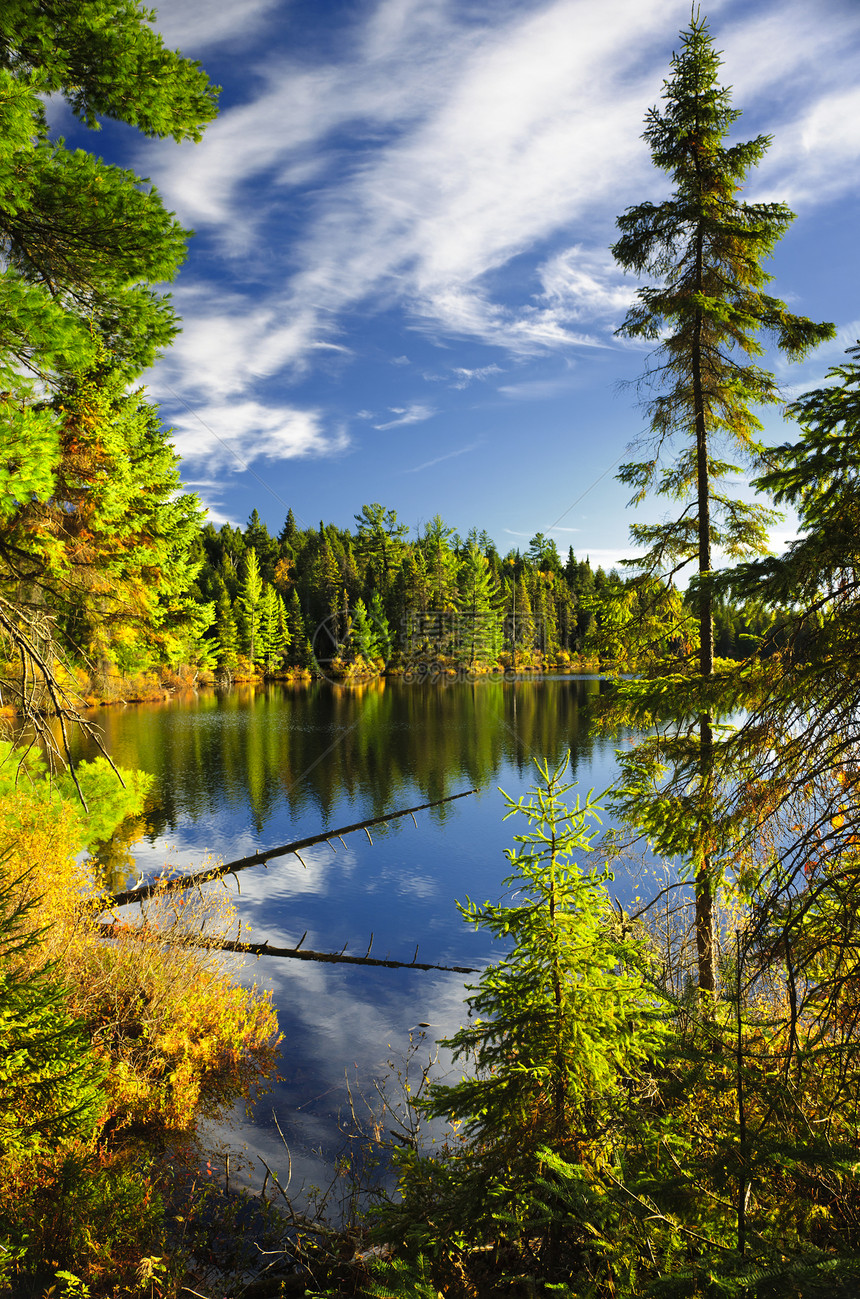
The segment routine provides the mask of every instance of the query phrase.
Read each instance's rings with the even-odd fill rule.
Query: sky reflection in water
[[[305,948],[364,955],[373,936],[372,956],[428,962],[481,967],[493,954],[487,937],[464,926],[454,899],[498,900],[507,866],[503,853],[520,827],[502,820],[504,806],[498,785],[517,798],[534,783],[533,757],[559,762],[568,750],[581,793],[604,790],[614,778],[617,737],[596,737],[588,730],[587,707],[600,688],[596,678],[555,678],[541,681],[406,685],[384,681],[349,690],[328,685],[244,687],[163,704],[102,710],[95,716],[116,763],[150,771],[157,781],[147,832],[132,848],[133,862],[114,855],[113,887],[125,887],[122,865],[140,876],[158,872],[166,862],[183,871],[200,869],[209,853],[227,860],[473,787],[477,795],[381,827],[338,841],[293,855],[241,873],[237,906],[244,936],[289,947],[305,937]],[[346,1079],[365,1093],[408,1048],[410,1028],[425,1021],[428,1042],[455,1031],[463,1016],[463,975],[327,965],[264,958],[247,963],[239,978],[272,989],[283,1032],[281,1081],[258,1105],[253,1122],[237,1119],[232,1138],[284,1171],[287,1161],[271,1115],[274,1109],[291,1148],[294,1184],[323,1181],[342,1139],[337,1117],[346,1100]],[[640,891],[634,881],[619,878],[616,887],[622,900]]]

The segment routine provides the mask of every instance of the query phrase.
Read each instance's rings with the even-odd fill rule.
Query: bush
[[[162,1183],[169,1173],[163,1157],[169,1137],[193,1138],[198,1117],[219,1112],[269,1078],[279,1038],[269,997],[236,986],[214,956],[194,946],[189,935],[224,933],[234,917],[222,890],[187,901],[180,895],[159,896],[148,906],[143,925],[116,924],[108,934],[98,918],[103,902],[79,850],[104,837],[125,811],[139,809],[144,782],[130,778],[125,793],[105,763],[78,770],[91,806],[87,813],[75,802],[67,778],[52,781],[37,760],[14,767],[8,750],[0,767],[0,833],[7,848],[0,867],[0,1285],[50,1282],[62,1268],[105,1293],[137,1292],[135,1276],[143,1255],[162,1256]]]

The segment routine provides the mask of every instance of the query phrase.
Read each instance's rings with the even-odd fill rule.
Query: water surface
[[[131,847],[131,860],[114,851],[112,886],[118,889],[169,864],[184,871],[202,868],[210,854],[230,861],[266,848],[472,788],[476,795],[379,827],[330,846],[323,844],[242,873],[236,903],[244,935],[280,946],[294,946],[306,932],[305,948],[364,955],[372,939],[372,955],[444,964],[480,967],[493,956],[488,938],[465,927],[454,899],[498,900],[517,821],[501,821],[506,807],[497,787],[518,798],[535,782],[534,758],[557,764],[569,753],[572,775],[582,792],[605,789],[615,777],[615,751],[622,737],[597,737],[589,730],[588,705],[601,689],[598,678],[557,677],[541,680],[406,684],[385,680],[351,688],[328,684],[246,686],[154,704],[96,710],[93,717],[115,762],[153,773],[155,787],[145,835]],[[408,1047],[410,1028],[426,1023],[428,1040],[455,1031],[463,1016],[464,976],[450,973],[353,967],[264,958],[249,962],[239,977],[272,989],[284,1038],[280,1081],[236,1138],[284,1170],[288,1161],[274,1126],[273,1111],[290,1143],[294,1180],[324,1181],[341,1138],[338,1119],[346,1098],[346,1082],[365,1092]],[[635,886],[619,879],[622,898]]]

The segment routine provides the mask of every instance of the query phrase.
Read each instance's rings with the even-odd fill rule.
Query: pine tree
[[[259,636],[263,583],[259,570],[256,553],[252,548],[246,552],[243,562],[237,599],[237,604],[241,618],[242,647],[253,664],[260,653]]]
[[[379,649],[372,620],[368,616],[368,612],[363,600],[359,598],[356,602],[352,615],[352,621],[350,637],[350,649],[353,657],[362,660],[366,663],[372,662],[379,655]]]
[[[619,332],[627,337],[659,341],[645,382],[662,391],[647,404],[652,432],[645,460],[623,466],[619,478],[634,488],[636,503],[652,488],[686,505],[680,517],[665,524],[633,526],[632,536],[648,550],[639,562],[648,574],[670,578],[688,563],[695,563],[699,627],[698,676],[705,682],[714,674],[712,547],[718,546],[734,559],[764,549],[769,511],[728,496],[718,483],[737,468],[719,457],[718,446],[725,443],[754,467],[761,463],[760,422],[750,407],[779,400],[775,377],[754,362],[764,351],[757,335],[764,331],[790,359],[801,359],[815,343],[833,336],[834,328],[790,313],[782,302],[763,291],[770,278],[760,266],[794,218],[785,204],[738,202],[737,190],[771,144],[768,136],[728,146],[725,138],[740,113],[730,107],[731,92],[718,84],[719,60],[704,20],[693,16],[664,87],[665,108],[649,110],[645,135],[656,167],[672,176],[675,188],[669,200],[632,207],[617,220],[622,235],[611,251],[624,269],[659,276],[661,285],[642,289]],[[697,724],[697,802],[688,854],[697,894],[696,935],[700,988],[712,992],[715,986],[714,888],[720,869],[712,854],[714,716],[704,705]],[[675,440],[680,444],[674,459],[668,457]]]
[[[395,573],[403,559],[403,541],[408,534],[408,526],[398,523],[396,512],[377,503],[362,506],[361,513],[354,516],[357,524],[356,550],[368,562],[373,561],[372,566],[378,575],[378,584],[385,594],[390,590]]]
[[[472,668],[480,663],[492,663],[497,660],[502,644],[501,596],[497,584],[490,574],[488,561],[473,541],[466,549],[459,566],[460,614],[460,636],[459,653],[462,661]]]
[[[420,543],[422,551],[426,557],[429,592],[432,608],[437,612],[450,612],[457,608],[457,560],[449,544],[454,530],[449,528],[438,514],[425,526],[424,535]]]
[[[265,583],[260,603],[259,648],[258,656],[264,664],[266,672],[273,672],[279,667],[289,646],[289,633],[285,608],[282,598],[271,585]]]
[[[648,1087],[648,1064],[665,1036],[660,999],[649,986],[640,949],[613,918],[613,905],[606,888],[609,872],[579,867],[572,857],[589,851],[600,820],[592,798],[568,806],[567,759],[556,770],[538,762],[539,783],[518,801],[505,795],[508,816],[524,817],[528,824],[505,854],[511,866],[504,901],[457,904],[465,921],[508,948],[468,991],[469,1021],[442,1045],[465,1063],[465,1076],[455,1084],[433,1083],[414,1103],[421,1114],[454,1121],[459,1131],[451,1152],[434,1158],[407,1148],[398,1157],[401,1202],[387,1210],[387,1239],[426,1241],[436,1260],[437,1289],[444,1289],[445,1262],[453,1256],[460,1259],[460,1273],[483,1259],[466,1247],[492,1242],[503,1267],[546,1281],[567,1247],[569,1258],[581,1258],[582,1218],[553,1206],[538,1225],[533,1220],[537,1190],[559,1158],[575,1168],[583,1199],[606,1197],[601,1168],[613,1165],[613,1139],[621,1130],[624,1117]],[[472,1276],[463,1293],[491,1293],[485,1275],[485,1289],[476,1288]],[[588,1228],[593,1241],[597,1207]]]
[[[217,664],[220,671],[228,676],[234,674],[238,661],[238,636],[236,623],[227,589],[223,584],[216,606],[216,629],[218,646],[217,655]]]

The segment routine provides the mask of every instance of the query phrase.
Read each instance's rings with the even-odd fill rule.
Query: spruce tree
[[[258,641],[260,625],[263,583],[259,570],[256,553],[252,548],[246,552],[243,562],[237,599],[242,625],[242,647],[253,664],[256,660],[260,649]]]
[[[514,1270],[518,1277],[559,1282],[558,1270],[582,1260],[581,1241],[599,1235],[593,1227],[608,1199],[604,1168],[619,1170],[624,1118],[648,1091],[648,1067],[665,1036],[664,1009],[648,983],[645,955],[614,917],[607,871],[580,866],[574,858],[589,851],[600,820],[591,797],[568,804],[567,758],[556,770],[536,762],[539,782],[519,800],[506,796],[506,818],[518,816],[522,828],[505,854],[511,866],[501,902],[457,904],[465,921],[507,948],[468,990],[469,1021],[443,1044],[466,1068],[460,1082],[431,1084],[414,1103],[421,1113],[455,1122],[459,1138],[433,1158],[408,1147],[398,1154],[401,1200],[386,1210],[386,1238],[419,1243],[437,1260],[435,1290],[444,1290],[448,1262],[458,1259],[464,1293],[490,1293],[481,1245],[494,1248],[497,1268]],[[580,1193],[575,1211],[558,1203],[548,1184],[557,1159],[575,1175]],[[542,1191],[545,1203],[535,1212]]]
[[[488,561],[473,541],[466,549],[459,566],[460,612],[460,639],[459,652],[461,660],[470,667],[496,661],[502,645],[502,618],[500,612],[501,597],[497,583],[490,573]]]
[[[752,407],[780,400],[774,376],[755,362],[764,351],[758,336],[764,332],[789,359],[799,359],[835,329],[791,313],[784,303],[763,291],[770,278],[761,265],[794,218],[784,203],[741,203],[737,190],[771,144],[768,136],[729,146],[725,139],[740,113],[731,107],[731,92],[718,83],[720,63],[705,21],[694,16],[672,61],[672,76],[664,85],[664,107],[649,110],[645,134],[655,166],[672,177],[674,193],[661,203],[643,202],[617,218],[621,236],[611,251],[623,269],[658,277],[657,286],[641,288],[619,334],[658,342],[643,383],[657,392],[646,404],[651,428],[644,459],[623,466],[619,478],[634,488],[637,504],[651,488],[685,506],[676,519],[656,525],[634,525],[632,535],[647,551],[638,561],[646,573],[670,580],[688,564],[694,564],[700,642],[696,672],[703,683],[713,677],[713,546],[735,559],[763,550],[771,514],[761,506],[747,504],[729,495],[720,482],[738,466],[720,457],[726,447],[755,468],[763,463],[761,424]],[[696,889],[696,936],[700,987],[711,992],[715,986],[714,887],[720,869],[712,854],[714,715],[703,701],[695,730],[685,737],[687,755],[695,748],[696,806],[689,827],[687,854]],[[642,810],[632,800],[624,810],[634,821]]]
[[[222,588],[216,604],[216,629],[218,646],[217,653],[217,665],[220,671],[229,677],[234,673],[238,662],[238,636],[236,622],[226,587],[222,583]]]
[[[290,661],[294,666],[306,668],[311,666],[313,659],[313,653],[307,633],[305,620],[302,613],[298,591],[294,588],[291,594],[287,610],[287,627],[290,639]]]
[[[259,646],[258,656],[264,664],[266,672],[272,672],[280,666],[290,642],[285,606],[281,597],[271,585],[265,584],[260,602]]]
[[[368,612],[363,600],[359,598],[356,602],[352,615],[350,639],[350,649],[353,657],[368,663],[377,657],[379,651],[373,625],[368,616]]]
[[[381,656],[387,663],[393,652],[394,639],[388,619],[386,615],[381,595],[378,591],[374,591],[371,598],[368,613],[373,632],[377,656]]]

